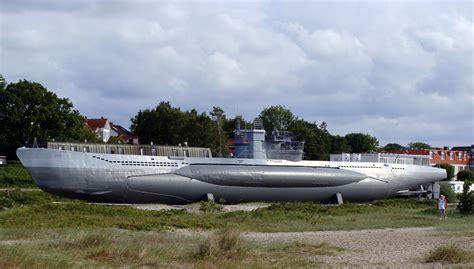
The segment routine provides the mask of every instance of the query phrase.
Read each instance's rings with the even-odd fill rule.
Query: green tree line
[[[216,106],[209,114],[199,113],[195,110],[183,111],[179,108],[174,107],[168,102],[162,102],[154,108],[139,111],[137,115],[131,119],[131,130],[138,136],[141,143],[150,143],[174,145],[186,142],[190,146],[210,147],[214,154],[225,156],[229,151],[227,140],[231,138],[238,122],[241,128],[251,128],[251,122],[246,120],[241,116],[230,118],[226,116],[222,108]],[[365,152],[377,150],[378,140],[369,134],[355,133],[348,134],[343,137],[330,135],[325,122],[319,123],[306,121],[297,117],[289,110],[280,105],[264,108],[259,116],[262,120],[268,136],[275,130],[292,132],[300,140],[305,141],[305,158],[315,160],[328,160],[330,153],[351,152]]]

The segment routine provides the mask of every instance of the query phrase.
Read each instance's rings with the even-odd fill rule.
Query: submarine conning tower
[[[256,118],[253,123],[252,129],[240,129],[240,125],[238,122],[234,134],[234,143],[235,147],[234,152],[234,156],[237,158],[262,159],[277,159],[293,161],[300,161],[303,159],[304,145],[304,141],[295,141],[291,133],[286,131],[280,131],[274,130],[271,136],[266,140],[266,133],[264,129],[262,118]]]

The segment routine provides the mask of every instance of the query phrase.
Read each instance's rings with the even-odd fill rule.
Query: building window
[[[462,152],[458,152],[458,160],[462,160]]]
[[[443,152],[445,151],[441,152],[441,160],[445,160],[445,152]]]
[[[454,160],[454,152],[450,152],[450,160]]]

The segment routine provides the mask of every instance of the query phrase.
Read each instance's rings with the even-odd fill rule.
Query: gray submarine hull
[[[378,163],[356,163],[353,168],[347,168],[347,163],[316,161],[304,161],[294,162],[273,160],[206,158],[179,158],[124,155],[99,154],[49,149],[19,148],[16,153],[37,185],[46,192],[62,196],[96,202],[121,203],[151,203],[186,204],[204,200],[207,194],[212,194],[216,200],[222,199],[228,203],[260,201],[272,202],[279,201],[304,201],[327,202],[337,193],[342,194],[344,201],[357,202],[367,202],[392,196],[398,191],[441,180],[447,176],[443,169],[410,165],[386,165]]]

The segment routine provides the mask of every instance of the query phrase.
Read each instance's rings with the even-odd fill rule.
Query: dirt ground
[[[320,258],[324,264],[329,267],[346,268],[359,267],[368,268],[379,267],[390,268],[441,268],[442,264],[429,264],[423,263],[422,258],[427,255],[430,251],[441,245],[452,244],[456,245],[465,249],[474,249],[474,238],[464,237],[450,237],[436,236],[436,231],[432,228],[402,228],[400,229],[388,229],[345,231],[296,232],[284,233],[243,233],[243,238],[260,241],[267,240],[296,240],[315,244],[325,242],[346,249],[333,256],[323,256]]]
[[[453,237],[437,236],[434,228],[418,228],[381,229],[346,231],[293,232],[265,233],[248,232],[241,235],[245,239],[262,241],[279,240],[290,240],[301,241],[316,244],[325,242],[345,249],[334,256],[324,256],[320,257],[323,263],[329,267],[346,268],[358,267],[369,268],[377,267],[390,268],[442,268],[442,264],[425,264],[422,259],[431,251],[440,246],[452,244],[468,250],[474,249],[474,237]],[[267,203],[246,203],[234,205],[224,205],[224,211],[234,211],[238,210],[249,211],[271,205]],[[183,209],[191,212],[198,211],[198,204],[179,206],[149,205],[136,207],[149,210]]]

